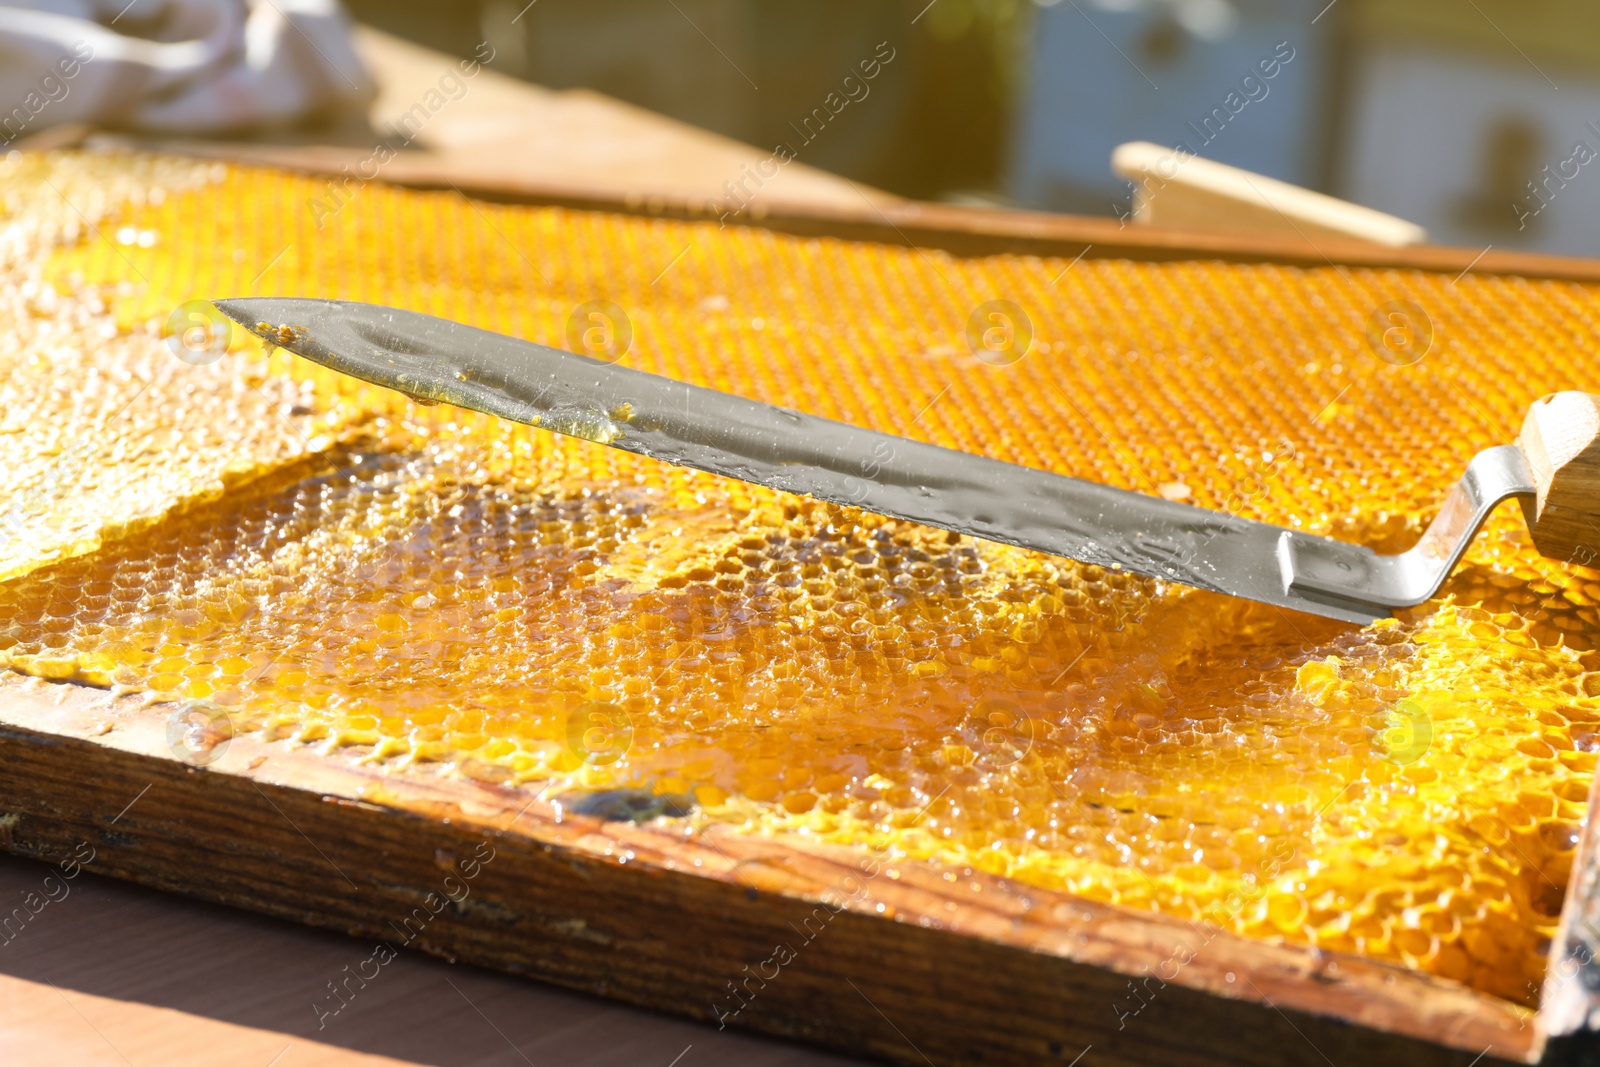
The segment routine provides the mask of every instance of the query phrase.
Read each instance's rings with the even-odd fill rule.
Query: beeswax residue
[[[1370,628],[1349,627],[768,492],[443,406],[425,407],[234,339],[234,352],[206,367],[175,360],[159,333],[171,308],[196,297],[315,295],[394,304],[565,347],[573,310],[598,301],[628,317],[626,363],[748,396],[1043,468],[1398,550],[1413,541],[1475,449],[1512,439],[1526,403],[1556,388],[1593,388],[1597,287],[1486,276],[1221,263],[984,258],[556,208],[504,206],[368,184],[331,217],[306,205],[325,192],[313,179],[245,168],[172,179],[172,161],[63,154],[21,157],[3,170],[8,211],[46,186],[106,202],[95,231],[17,237],[0,288],[6,336],[0,454],[8,511],[0,559],[0,659],[14,670],[210,702],[236,721],[381,763],[576,789],[635,788],[695,802],[694,820],[865,846],[1211,923],[1242,933],[1391,960],[1525,1003],[1534,1001],[1600,742],[1600,572],[1540,560],[1510,509],[1493,522],[1437,602]],[[1432,350],[1410,366],[1376,358],[1364,329],[1374,307],[1411,300],[1432,318]],[[999,299],[1028,315],[1029,350],[1011,361],[976,357],[965,341],[972,311]],[[83,440],[95,448],[64,482],[57,457]]]

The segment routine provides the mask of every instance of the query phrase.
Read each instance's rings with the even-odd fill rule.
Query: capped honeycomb
[[[1595,388],[1597,286],[1487,275],[1191,261],[983,257],[563,208],[498,205],[368,183],[335,196],[316,179],[250,168],[196,168],[148,156],[17,156],[3,170],[5,204],[100,195],[104,220],[79,233],[21,233],[1,281],[0,477],[13,515],[0,553],[0,661],[14,671],[131,690],[399,773],[443,772],[611,799],[640,817],[688,810],[691,823],[794,835],[943,864],[951,880],[979,870],[1261,938],[1364,954],[1534,1004],[1600,745],[1600,571],[1540,559],[1511,508],[1496,517],[1436,601],[1369,627],[1347,626],[767,491],[347,381],[223,330],[197,362],[172,314],[195,299],[244,295],[324,296],[405,306],[748,396],[1004,459],[1398,551],[1413,542],[1476,449],[1513,440],[1527,403],[1554,389]],[[64,478],[58,459],[80,441],[94,445]]]

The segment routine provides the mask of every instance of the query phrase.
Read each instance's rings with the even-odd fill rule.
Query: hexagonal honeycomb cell
[[[15,236],[0,292],[8,343],[0,457],[10,513],[0,579],[0,660],[15,671],[207,703],[235,722],[401,773],[443,772],[612,797],[662,797],[629,810],[864,847],[1151,910],[1245,934],[1388,960],[1533,1004],[1600,748],[1600,571],[1541,560],[1510,509],[1496,517],[1437,600],[1370,627],[1351,627],[774,493],[343,380],[235,335],[206,367],[175,358],[163,324],[187,300],[242,295],[319,296],[394,304],[563,347],[586,344],[587,308],[608,307],[607,356],[696,383],[957,448],[1396,550],[1413,542],[1474,450],[1513,439],[1527,403],[1557,388],[1592,388],[1600,287],[1490,275],[1209,261],[982,257],[579,209],[482,203],[460,196],[230,167],[169,179],[188,165],[149,157],[61,153],[13,160],[3,172],[6,205],[40,200],[46,186],[104,204],[92,230]],[[1373,315],[1399,299],[1423,309],[1432,338],[1420,361],[1396,360],[1368,342]],[[968,343],[973,312],[1000,299],[1027,316],[1028,348],[1000,361]],[[56,458],[84,440],[95,444],[64,478]]]

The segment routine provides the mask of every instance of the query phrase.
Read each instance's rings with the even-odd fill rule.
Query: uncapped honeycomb
[[[62,154],[15,159],[3,170],[7,205],[49,191],[127,190],[94,232],[22,239],[1,285],[0,479],[21,520],[0,551],[0,660],[19,672],[132,690],[394,770],[424,769],[616,799],[617,808],[810,838],[942,863],[953,881],[979,870],[1265,938],[1369,955],[1534,1004],[1600,744],[1600,571],[1540,559],[1511,507],[1495,518],[1437,601],[1370,627],[1348,626],[786,496],[340,379],[237,334],[214,364],[191,366],[162,336],[174,308],[196,299],[244,295],[322,296],[394,304],[563,347],[584,346],[642,369],[958,448],[1397,550],[1413,541],[1476,449],[1513,440],[1527,403],[1554,389],[1594,388],[1600,288],[1573,282],[1326,266],[983,257],[562,208],[497,205],[370,184],[336,196],[313,178],[235,167],[172,181],[188,165],[142,157]],[[1396,300],[1428,316],[1412,346],[1383,347]],[[95,447],[64,486],[49,473],[73,443]],[[152,398],[118,409],[136,379]],[[998,300],[1026,322],[987,319]]]

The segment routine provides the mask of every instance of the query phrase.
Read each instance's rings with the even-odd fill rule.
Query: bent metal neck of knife
[[[1391,609],[1418,605],[1436,595],[1495,506],[1511,497],[1532,497],[1536,491],[1525,457],[1516,445],[1490,447],[1476,455],[1416,547],[1397,555],[1379,555],[1364,547],[1285,530],[1276,549],[1286,591],[1324,605],[1354,621],[1368,621],[1390,615]]]

